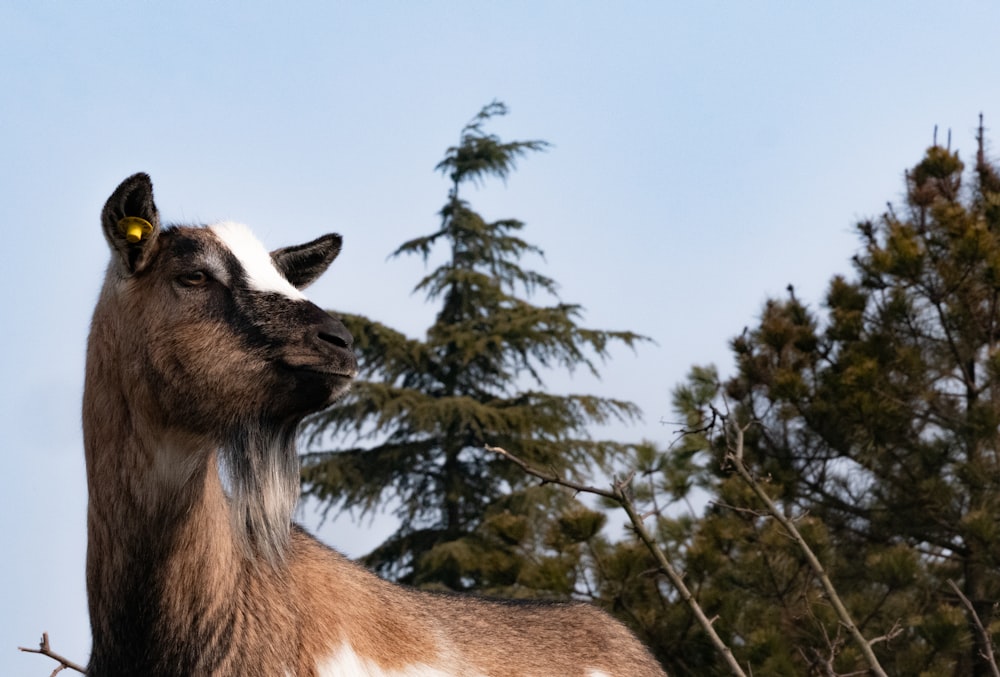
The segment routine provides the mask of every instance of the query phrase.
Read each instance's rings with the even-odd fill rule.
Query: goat
[[[161,225],[148,175],[136,173],[113,191],[102,212],[102,228],[112,254],[89,335],[83,413],[88,489],[87,593],[93,640],[88,672],[93,677],[112,675],[275,675],[367,677],[529,676],[638,677],[664,674],[649,653],[624,627],[594,607],[579,603],[517,603],[421,592],[388,583],[320,543],[290,522],[299,493],[295,432],[301,418],[334,402],[358,372],[350,334],[339,320],[308,301],[300,291],[324,272],[341,250],[341,237],[331,233],[305,244],[267,252],[243,225],[228,223],[207,226]]]

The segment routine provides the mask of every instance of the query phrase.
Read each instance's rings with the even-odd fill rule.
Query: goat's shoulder
[[[290,578],[294,583],[294,596],[304,616],[324,629],[322,646],[309,647],[309,654],[335,656],[346,650],[358,660],[394,674],[393,670],[403,671],[409,666],[429,663],[440,651],[440,643],[431,614],[416,604],[412,592],[405,588],[382,580],[359,564],[323,544],[300,528],[294,527],[291,540]]]

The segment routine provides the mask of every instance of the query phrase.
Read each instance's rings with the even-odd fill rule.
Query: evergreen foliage
[[[1000,639],[1000,242],[1000,172],[985,156],[982,125],[973,169],[967,174],[958,153],[934,144],[907,174],[904,203],[857,225],[862,248],[852,260],[855,273],[832,278],[821,310],[811,309],[793,293],[766,303],[758,323],[731,341],[737,373],[722,381],[713,367],[695,367],[672,401],[689,431],[669,448],[597,442],[586,436],[587,424],[637,415],[627,401],[545,393],[541,376],[548,367],[595,369],[610,343],[642,340],[633,333],[578,328],[579,306],[535,306],[516,292],[555,294],[554,282],[519,265],[522,255],[541,253],[517,236],[523,224],[514,220],[486,221],[459,196],[463,186],[509,176],[515,159],[546,147],[542,141],[504,143],[483,129],[504,107],[492,103],[470,122],[438,167],[452,182],[438,232],[404,243],[395,253],[428,255],[436,245],[447,247],[452,256],[416,286],[441,307],[423,342],[362,317],[345,318],[357,338],[365,377],[348,400],[311,421],[313,440],[355,434],[367,447],[306,455],[303,480],[308,493],[339,507],[372,510],[395,497],[402,528],[366,559],[379,571],[406,582],[525,596],[589,597],[631,624],[672,675],[728,675],[724,663],[675,591],[649,574],[657,565],[642,543],[605,537],[606,514],[584,507],[568,494],[530,483],[518,468],[479,451],[484,442],[513,450],[527,462],[564,476],[585,473],[627,453],[635,500],[655,515],[656,538],[741,664],[763,675],[864,674],[868,667],[857,645],[850,641],[804,555],[724,461],[729,442],[717,424],[719,415],[747,424],[744,458],[786,516],[793,518],[888,674],[904,675],[991,675],[985,644],[950,582],[971,602],[994,644]],[[686,500],[698,488],[713,498],[703,512],[664,510],[668,504]]]
[[[703,515],[659,520],[660,541],[687,572],[689,584],[742,664],[766,675],[851,674],[867,666],[846,637],[802,555],[776,522],[763,515],[750,489],[722,464],[726,441],[712,420],[720,411],[748,424],[745,455],[766,487],[816,551],[861,630],[868,638],[893,637],[874,644],[879,660],[891,675],[990,675],[982,640],[948,581],[954,580],[996,640],[1000,637],[1000,333],[1000,173],[985,157],[981,127],[974,169],[967,178],[959,153],[934,145],[906,176],[905,205],[857,225],[862,247],[853,260],[854,278],[837,275],[830,283],[822,312],[811,310],[793,294],[766,302],[759,324],[732,341],[738,373],[721,384],[713,368],[697,368],[675,394],[674,405],[694,431],[667,455],[648,454],[655,492],[677,496],[699,484],[715,498]],[[649,595],[635,616],[646,619],[645,634],[672,675],[725,674],[720,660],[709,652],[682,604],[662,604]]]
[[[507,180],[518,159],[548,147],[544,141],[504,141],[484,129],[488,121],[507,112],[504,104],[494,101],[463,127],[459,141],[436,167],[450,179],[451,185],[437,231],[402,243],[393,256],[416,254],[425,259],[438,247],[450,255],[414,288],[440,307],[423,340],[417,340],[365,316],[340,314],[355,339],[361,374],[347,398],[307,422],[312,449],[334,441],[357,445],[343,450],[315,450],[303,456],[303,490],[332,509],[366,512],[393,506],[400,528],[364,559],[366,563],[384,576],[412,584],[456,590],[475,589],[520,596],[567,596],[577,592],[577,572],[583,567],[580,543],[595,536],[605,518],[552,488],[534,486],[520,470],[483,450],[485,444],[509,447],[534,463],[572,476],[607,466],[627,445],[591,439],[588,425],[636,418],[640,412],[631,402],[588,395],[556,395],[544,390],[543,374],[546,369],[583,367],[594,373],[614,342],[633,347],[644,338],[632,332],[596,330],[580,326],[581,306],[558,301],[554,280],[519,265],[522,257],[542,252],[519,236],[525,225],[516,219],[486,220],[463,199],[462,189],[495,178]],[[540,291],[556,301],[550,305],[536,305],[529,300]]]

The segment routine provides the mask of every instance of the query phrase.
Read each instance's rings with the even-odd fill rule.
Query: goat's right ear
[[[102,227],[106,238],[112,250],[113,256],[122,267],[125,274],[132,274],[143,270],[150,262],[160,230],[160,219],[153,197],[152,181],[146,173],[137,173],[123,181],[110,196],[102,210]]]

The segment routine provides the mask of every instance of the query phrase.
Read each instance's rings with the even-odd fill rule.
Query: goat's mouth
[[[334,361],[315,359],[290,358],[286,357],[278,362],[281,367],[293,374],[307,375],[348,380],[352,380],[358,375],[357,363],[353,360]]]
[[[351,349],[320,344],[322,349],[316,350],[313,346],[305,347],[287,347],[277,358],[276,362],[287,377],[292,391],[286,404],[300,411],[316,411],[333,403],[347,392],[358,373],[358,361]]]
[[[356,377],[358,372],[356,367],[348,368],[334,365],[324,364],[318,364],[316,365],[287,365],[291,370],[296,372],[317,374],[323,376],[350,381]]]
[[[340,349],[333,353],[319,354],[311,351],[305,352],[289,352],[281,356],[278,361],[285,369],[302,374],[311,374],[348,380],[354,379],[358,373],[358,364],[355,355],[348,350]]]

